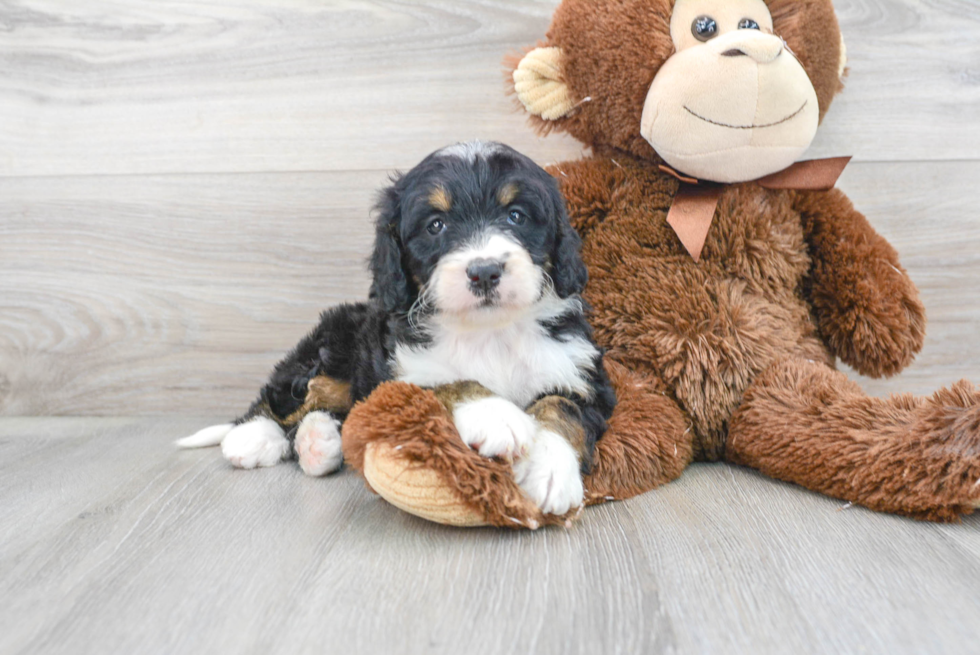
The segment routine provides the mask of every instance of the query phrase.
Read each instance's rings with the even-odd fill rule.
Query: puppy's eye
[[[434,236],[441,234],[445,230],[446,226],[444,222],[440,219],[435,219],[429,223],[426,229],[428,233]]]
[[[749,29],[760,30],[760,25],[756,21],[750,18],[744,18],[739,22],[738,27],[740,29]]]
[[[512,210],[508,217],[508,221],[511,225],[520,226],[526,223],[527,217],[525,214],[518,210]]]
[[[700,16],[693,21],[692,26],[692,34],[700,41],[705,42],[713,38],[717,35],[718,29],[715,19],[709,16]]]

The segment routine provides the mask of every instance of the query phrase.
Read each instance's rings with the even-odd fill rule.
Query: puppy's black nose
[[[469,278],[471,287],[476,291],[482,293],[488,293],[495,288],[499,284],[504,268],[502,263],[496,260],[486,259],[477,259],[470,262],[466,270],[467,275]]]

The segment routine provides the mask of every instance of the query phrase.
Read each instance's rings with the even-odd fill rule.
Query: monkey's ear
[[[527,53],[519,62],[513,72],[514,89],[519,100],[530,114],[549,121],[556,121],[569,115],[576,106],[569,89],[562,76],[562,50],[557,47],[539,47]]]
[[[369,263],[372,279],[369,297],[379,299],[387,313],[407,311],[411,305],[409,282],[403,264],[403,253],[398,232],[400,220],[400,195],[397,183],[384,191],[376,206],[377,215],[375,244]]]

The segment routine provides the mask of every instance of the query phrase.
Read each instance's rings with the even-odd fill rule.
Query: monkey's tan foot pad
[[[449,413],[431,392],[403,382],[389,382],[382,385],[367,399],[353,409],[343,427],[343,449],[348,463],[362,474],[370,488],[396,507],[427,520],[458,527],[488,526],[535,529],[544,525],[567,525],[581,514],[580,507],[562,516],[546,515],[522,492],[513,477],[510,465],[483,457],[464,444],[456,431]]]

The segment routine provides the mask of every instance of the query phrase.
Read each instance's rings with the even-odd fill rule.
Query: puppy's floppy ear
[[[395,179],[393,184],[384,190],[375,208],[377,215],[375,244],[370,260],[370,268],[373,278],[369,297],[379,299],[387,312],[407,311],[412,303],[409,286],[409,281],[403,265],[403,253],[398,232],[401,216],[401,206],[400,179]]]
[[[560,298],[565,298],[582,292],[588,280],[588,271],[580,255],[581,245],[581,240],[578,234],[571,225],[566,209],[565,202],[555,182],[550,190],[556,218],[557,230],[554,253],[552,259],[552,266],[551,275],[554,282],[556,292]]]

